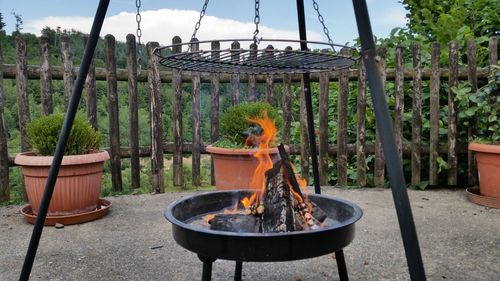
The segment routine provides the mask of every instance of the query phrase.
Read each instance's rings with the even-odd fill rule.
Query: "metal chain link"
[[[256,36],[259,34],[259,30],[260,16],[259,12],[260,6],[260,0],[255,0],[255,19],[254,17],[255,29],[253,39],[255,44],[257,44],[259,43],[261,38],[260,39]]]
[[[193,33],[191,37],[191,40],[195,38],[196,38],[196,34],[198,30],[200,27],[202,18],[204,17],[209,1],[210,0],[206,0],[201,11],[200,12],[199,19],[197,23],[195,24],[195,28]]]
[[[142,55],[141,48],[141,44],[142,30],[140,25],[141,23],[141,16],[140,12],[141,4],[141,0],[136,0],[136,6],[137,10],[136,17],[137,26],[136,35],[138,40],[137,43],[137,59],[138,71],[137,75],[139,76],[141,71],[142,71],[142,58],[141,60]]]
[[[328,28],[325,26],[324,19],[319,10],[319,7],[316,1],[314,0],[313,1],[313,7],[316,11],[318,15],[318,19],[321,24],[322,24],[324,34],[325,34],[328,40],[328,42],[332,47],[333,49],[334,45],[334,44],[331,38],[330,37]]]
[[[137,27],[136,34],[138,39],[138,43],[139,45],[141,44],[142,30],[140,25],[141,23],[141,13],[140,15],[141,0],[136,0],[136,6],[137,10],[136,17]]]

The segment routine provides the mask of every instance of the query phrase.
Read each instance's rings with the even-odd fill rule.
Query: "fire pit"
[[[355,231],[354,223],[362,217],[362,211],[357,205],[341,199],[320,195],[310,195],[310,200],[322,209],[327,214],[327,219],[322,227],[318,229],[276,233],[256,233],[223,231],[210,229],[208,225],[203,225],[203,217],[208,214],[215,213],[227,208],[232,208],[234,204],[251,195],[252,191],[235,190],[229,191],[210,192],[191,196],[180,199],[168,206],[164,214],[168,221],[172,223],[173,237],[177,243],[188,250],[197,253],[200,259],[204,263],[202,280],[211,280],[211,263],[217,259],[237,260],[235,276],[235,280],[241,280],[241,261],[262,262],[296,260],[315,257],[342,250],[353,240]],[[243,209],[242,204],[238,203],[238,209]]]

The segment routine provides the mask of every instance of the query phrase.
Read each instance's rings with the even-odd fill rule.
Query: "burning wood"
[[[302,192],[294,172],[283,145],[279,145],[281,159],[265,172],[265,187],[260,194],[256,193],[250,198],[246,198],[242,200],[242,204],[246,207],[243,214],[220,214],[216,215],[209,221],[211,229],[238,232],[285,232],[301,230],[316,229],[320,228],[327,217],[325,212],[315,204],[309,201],[307,195]]]

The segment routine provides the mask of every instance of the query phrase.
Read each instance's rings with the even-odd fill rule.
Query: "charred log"
[[[317,220],[320,222],[324,222],[327,217],[327,214],[318,206],[313,202],[311,202],[312,208],[312,216]]]
[[[266,172],[266,188],[264,196],[264,213],[262,217],[262,226],[263,232],[288,232],[294,230],[293,198],[289,188],[288,184],[283,175],[281,161],[278,161],[272,168]]]
[[[218,230],[234,232],[238,232],[257,233],[261,232],[261,221],[260,217],[254,216],[250,216],[243,214],[219,214],[214,216],[209,222],[211,230]]]

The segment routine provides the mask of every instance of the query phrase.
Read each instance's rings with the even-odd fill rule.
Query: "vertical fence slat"
[[[28,83],[27,66],[27,61],[26,54],[27,56],[26,44],[25,40],[19,36],[15,38],[16,44],[16,84],[17,100],[18,108],[19,124],[21,139],[21,151],[29,151],[31,147],[28,141],[28,138],[26,132],[26,126],[30,119],[30,115],[28,97],[27,87]]]
[[[254,102],[257,100],[256,91],[256,76],[252,74],[248,74],[248,99],[250,102]],[[248,59],[251,60],[255,60],[257,56],[257,46],[255,43],[251,43],[253,44],[250,44],[249,49],[251,50]]]
[[[291,74],[283,74],[283,137],[282,139],[284,144],[290,144],[291,136],[291,131],[292,109],[292,99],[291,78]]]
[[[140,187],[140,172],[139,149],[139,137],[138,114],[138,99],[137,76],[137,63],[136,42],[134,34],[128,34],[126,38],[127,50],[127,60],[129,103],[129,109],[130,147],[131,159],[130,157],[131,173],[131,188],[135,189]]]
[[[40,70],[40,86],[42,109],[42,115],[48,115],[53,113],[52,84],[51,59],[51,50],[49,40],[47,36],[41,36],[39,40]]]
[[[266,76],[266,101],[270,104],[274,105],[274,78],[273,74],[269,74],[267,75]],[[269,61],[273,62],[272,61],[274,58],[274,48],[272,45],[268,45],[265,50],[264,53],[264,57],[267,57]]]
[[[107,34],[104,39],[105,47],[106,77],[107,81],[108,108],[109,126],[110,152],[112,183],[112,190],[116,192],[122,190],[121,164],[120,153],[119,117],[119,110],[117,84],[116,59],[115,54],[115,40],[114,36]]]
[[[477,49],[476,45],[475,40],[472,39],[467,42],[468,52],[467,56],[468,64],[468,79],[471,86],[471,95],[475,95],[478,89],[477,70]],[[474,159],[474,155],[472,151],[468,150],[467,155],[468,170],[467,171],[468,185],[471,186],[477,183],[475,176],[477,174],[476,167]],[[476,119],[474,115],[467,129],[468,139],[471,139],[476,133]]]
[[[174,141],[173,154],[173,182],[174,186],[183,186],[184,182],[182,167],[183,163],[182,152],[183,139],[182,134],[182,105],[181,72],[176,69],[172,69],[172,89],[173,93],[172,97],[172,101],[173,127],[173,137]],[[182,43],[180,36],[175,36],[172,40],[172,44],[178,44]],[[173,53],[181,53],[181,46],[174,46],[172,50]]]
[[[86,78],[87,96],[87,119],[96,130],[98,128],[97,119],[97,96],[96,83],[95,60],[95,53],[94,55]],[[88,41],[88,35],[84,35],[83,38],[84,48]]]
[[[231,77],[231,97],[232,105],[235,105],[239,103],[240,88],[240,78],[238,74],[232,74]],[[234,41],[231,45],[231,61],[234,62],[238,62],[240,59],[240,43],[236,41]]]
[[[194,72],[192,78],[192,182],[193,186],[201,186],[200,169],[201,138],[201,134],[200,130],[201,126],[201,105],[200,98],[201,100],[200,86],[201,80],[199,72]],[[199,51],[199,44],[197,39],[193,38],[191,41],[191,51]]]
[[[338,125],[337,144],[338,148],[337,159],[337,185],[342,186],[347,186],[347,160],[348,156],[347,149],[347,118],[348,110],[347,112],[349,89],[349,73],[347,69],[342,69],[339,73],[339,80],[338,109],[338,119],[337,121]],[[341,51],[345,53],[345,49]]]
[[[422,89],[421,64],[420,45],[414,44],[412,48],[413,66],[413,88],[412,111],[412,143],[411,148],[412,152],[411,161],[411,168],[412,172],[411,179],[411,183],[414,187],[420,185],[421,177],[421,141],[422,119],[422,95],[421,91]]]
[[[220,86],[220,75],[217,73],[213,73],[211,76],[211,112],[210,110],[211,116],[211,142],[213,143],[217,141],[219,137],[219,108]],[[213,160],[212,158],[211,173],[211,186],[216,184],[215,180]],[[215,41],[211,43],[211,50],[220,50],[220,42]],[[216,52],[212,52],[212,58],[215,60],[220,57],[220,53]],[[254,88],[255,86],[255,79],[254,81]],[[249,89],[251,88],[249,83]],[[249,90],[249,94],[250,94],[250,90]],[[254,92],[255,94],[255,87]]]
[[[2,50],[0,45],[0,202],[7,201],[10,199],[9,182],[9,165],[7,139],[7,132],[5,127],[4,114],[5,99],[3,79],[3,55]]]
[[[148,81],[150,93],[150,106],[151,128],[151,166],[152,170],[151,174],[152,184],[152,192],[157,193],[164,193],[164,170],[163,147],[163,126],[162,113],[161,90],[161,83],[158,56],[154,55],[153,52],[155,48],[159,47],[158,42],[148,42],[146,46],[147,50],[148,64]]]
[[[380,139],[380,134],[378,129],[376,129],[375,157],[374,172],[374,185],[379,187],[384,186],[385,182],[385,160]],[[377,49],[377,53],[378,65],[380,66],[384,91],[385,93],[386,85],[386,71],[385,73],[386,65],[386,48],[381,48]]]
[[[458,44],[455,40],[449,43],[449,71],[450,71],[448,87],[449,87],[448,92],[448,185],[457,185],[457,175],[458,173],[457,168],[458,164],[457,153],[457,106],[454,99],[454,94],[451,89],[458,84]]]
[[[498,43],[497,38],[498,37],[494,36],[490,38],[489,43],[489,65],[496,65],[498,60]]]
[[[395,61],[396,65],[395,76],[395,118],[394,123],[395,139],[400,158],[402,161],[403,151],[403,135],[404,101],[404,59],[403,55],[404,53],[404,49],[402,46],[398,45],[395,51]]]
[[[440,68],[439,64],[440,58],[440,44],[436,42],[432,44],[431,63],[430,95],[430,140],[429,163],[429,185],[438,185],[438,168],[437,164],[439,140],[439,122],[440,118],[439,113],[439,105],[440,83]]]
[[[320,87],[319,106],[319,155],[318,159],[319,163],[319,175],[320,185],[324,186],[328,185],[328,162],[329,158],[328,153],[328,129],[329,87],[329,72],[321,72],[319,79],[320,79],[319,83]]]
[[[367,185],[366,172],[366,130],[365,126],[366,122],[366,70],[362,59],[359,61],[358,78],[358,85],[357,108],[357,138],[356,145],[357,167],[357,184],[362,187]]]
[[[304,81],[302,77],[301,80],[300,104],[300,140],[302,144],[307,144],[309,141],[309,137],[307,125],[307,118],[305,102],[305,92]],[[301,159],[300,157],[301,169],[301,177],[309,183],[309,177],[310,163],[309,158],[310,154],[308,145],[300,145],[300,153]]]
[[[74,83],[73,66],[70,50],[69,37],[67,34],[62,34],[60,37],[60,41],[61,57],[63,65],[63,74],[64,96],[64,108],[67,109],[68,103],[70,99]]]

